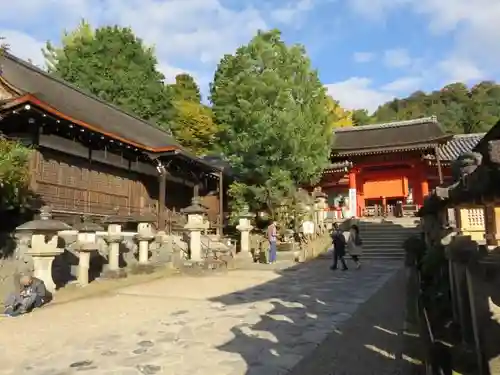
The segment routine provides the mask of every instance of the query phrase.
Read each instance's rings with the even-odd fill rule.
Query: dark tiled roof
[[[200,158],[209,165],[219,170],[224,172],[224,174],[228,176],[232,176],[233,175],[233,171],[231,166],[229,162],[228,162],[222,157],[218,155],[206,155]]]
[[[347,160],[343,160],[345,161],[341,161],[332,163],[324,169],[323,173],[328,173],[340,171],[345,171],[351,167],[352,167],[353,163]]]
[[[362,126],[340,128],[335,130],[332,152],[337,155],[345,155],[366,154],[387,151],[399,150],[422,149],[429,148],[443,141],[449,137],[440,125],[435,117],[429,117],[420,119]]]
[[[112,134],[150,149],[160,149],[170,147],[179,147],[178,143],[165,131],[156,126],[130,114],[85,92],[66,82],[52,76],[29,63],[7,53],[3,53],[0,62],[2,69],[1,77],[11,85],[20,90],[25,94],[30,94],[54,109],[74,119],[90,125],[106,134]]]
[[[461,155],[472,150],[478,143],[484,137],[485,133],[476,133],[472,134],[468,134],[454,135],[447,143],[438,148],[438,153],[440,160],[445,161],[454,161]],[[434,156],[432,158],[436,158]]]

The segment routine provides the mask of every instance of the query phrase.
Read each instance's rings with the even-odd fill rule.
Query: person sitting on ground
[[[36,308],[38,308],[49,302],[50,296],[43,281],[35,277],[25,275],[20,278],[20,285],[21,287],[19,292],[10,294],[5,301],[5,309],[4,314],[11,316],[18,316],[29,312]]]

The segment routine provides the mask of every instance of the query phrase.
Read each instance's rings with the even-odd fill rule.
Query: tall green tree
[[[43,51],[47,64],[49,72],[79,87],[144,119],[155,121],[168,128],[168,121],[171,115],[171,102],[168,87],[163,83],[164,78],[163,74],[157,70],[157,61],[153,48],[145,46],[141,39],[137,38],[130,28],[123,28],[116,26],[107,26],[93,30],[87,22],[83,21],[76,29],[63,34],[60,47],[56,47],[48,43]]]
[[[219,147],[231,163],[235,171],[246,181],[250,183],[248,191],[249,198],[266,206],[273,216],[276,211],[276,204],[293,190],[296,185],[310,183],[318,178],[328,161],[330,139],[330,119],[326,92],[303,47],[299,45],[286,46],[278,30],[267,32],[259,32],[248,44],[241,47],[232,55],[227,55],[220,61],[210,88],[212,107],[216,123],[220,126]]]

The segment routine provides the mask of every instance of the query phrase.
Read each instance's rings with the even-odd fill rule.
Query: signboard
[[[358,216],[357,215],[357,208],[356,193],[356,189],[349,189],[349,216],[354,217]]]

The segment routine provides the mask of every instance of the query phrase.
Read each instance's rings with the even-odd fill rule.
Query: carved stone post
[[[50,208],[46,206],[41,209],[39,220],[34,220],[26,223],[16,228],[16,232],[21,233],[31,233],[31,244],[27,254],[32,257],[34,266],[34,274],[33,276],[43,281],[48,291],[55,293],[56,287],[52,275],[52,264],[55,257],[63,253],[63,249],[58,248],[58,232],[73,229],[68,225],[60,221],[52,219]]]
[[[74,230],[78,230],[77,241],[77,245],[76,249],[79,255],[78,276],[78,282],[80,286],[88,286],[89,280],[90,258],[92,253],[98,251],[97,234],[98,231],[103,231],[104,229],[99,225],[89,221],[88,218],[83,218],[82,222],[74,226]]]
[[[240,254],[242,257],[246,257],[250,259],[253,259],[250,249],[250,233],[253,228],[251,224],[252,219],[255,215],[249,212],[249,207],[245,206],[243,210],[239,216],[239,225],[235,228],[241,232],[240,239]]]
[[[455,287],[457,301],[456,302],[463,346],[468,351],[475,346],[474,333],[474,328],[472,324],[472,320],[470,304],[470,298],[466,272],[467,266],[478,253],[477,243],[471,240],[471,236],[456,235],[446,249],[448,259],[452,262]]]
[[[126,271],[119,266],[120,250],[120,245],[124,238],[122,232],[122,226],[128,222],[128,220],[118,215],[114,215],[107,218],[104,222],[107,226],[107,233],[104,238],[108,245],[108,262],[107,269],[104,273],[104,276],[108,278],[119,278],[126,277]]]
[[[139,264],[143,265],[147,265],[149,262],[149,245],[155,238],[155,234],[153,229],[152,224],[156,222],[156,216],[144,214],[137,218],[138,223],[137,232],[138,232],[135,238],[138,243],[138,253]]]
[[[205,221],[204,218],[207,210],[202,206],[200,205],[199,200],[195,197],[192,201],[191,205],[183,210],[183,213],[187,214],[187,223],[183,228],[189,231],[190,237],[189,247],[190,253],[190,260],[197,262],[201,262],[203,259],[202,250],[201,235],[202,231],[208,229],[209,225],[208,221]]]

